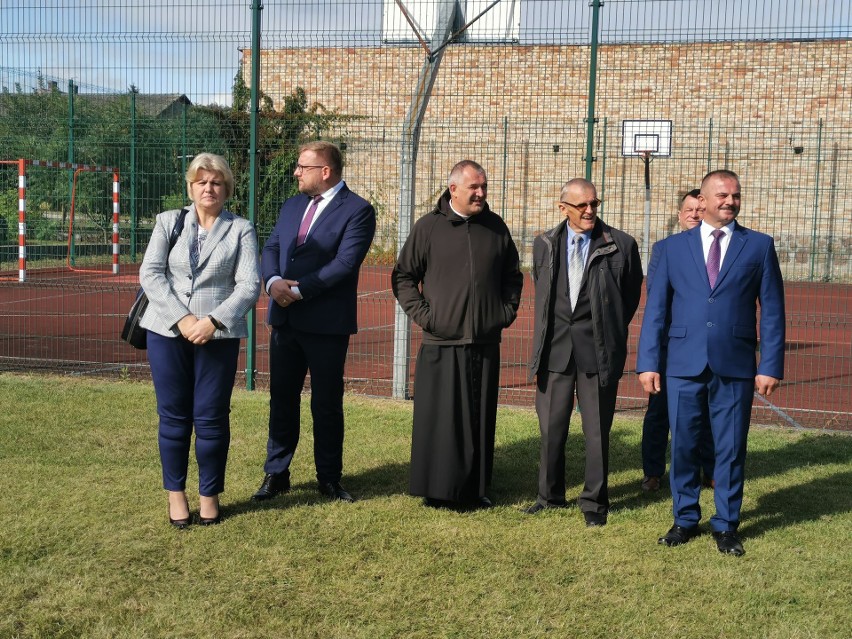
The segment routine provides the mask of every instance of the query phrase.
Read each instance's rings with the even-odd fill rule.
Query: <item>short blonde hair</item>
[[[208,153],[200,153],[194,157],[187,170],[185,178],[187,185],[187,192],[190,199],[192,199],[191,184],[196,181],[196,178],[199,171],[203,170],[217,173],[221,175],[227,192],[226,199],[230,198],[233,194],[234,190],[234,176],[225,158],[219,155]]]

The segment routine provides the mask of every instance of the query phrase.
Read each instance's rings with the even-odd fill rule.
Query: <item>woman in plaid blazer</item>
[[[199,522],[205,526],[221,521],[218,496],[224,489],[225,470],[230,438],[229,413],[241,338],[247,336],[246,314],[257,301],[260,283],[257,239],[252,223],[223,209],[233,190],[234,178],[225,158],[204,152],[193,159],[186,173],[187,191],[193,203],[186,210],[183,229],[170,252],[168,242],[182,211],[167,211],[159,214],[140,271],[140,282],[150,301],[141,325],[148,330],[148,355],[157,401],[159,420],[159,443],[164,487],[169,493],[169,517],[171,524],[182,530],[190,524],[191,516],[185,490],[189,453],[193,428],[196,436],[196,457],[199,468]]]

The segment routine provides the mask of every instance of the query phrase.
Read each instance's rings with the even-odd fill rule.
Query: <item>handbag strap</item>
[[[170,236],[169,245],[169,253],[171,252],[183,230],[186,216],[189,209],[183,208],[180,213],[175,225]]]

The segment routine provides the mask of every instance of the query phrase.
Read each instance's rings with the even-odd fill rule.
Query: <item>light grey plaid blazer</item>
[[[194,205],[190,205],[186,216],[183,231],[169,254],[169,238],[180,214],[179,210],[166,211],[158,215],[139,273],[141,285],[149,299],[149,305],[141,322],[142,327],[167,337],[175,337],[181,335],[175,324],[188,313],[204,319],[210,313],[225,326],[225,330],[217,330],[213,338],[242,338],[247,336],[246,314],[257,301],[260,289],[259,256],[256,236],[252,223],[224,209],[215,221],[202,247],[195,273],[191,269],[189,253],[190,242],[197,231],[198,220]]]

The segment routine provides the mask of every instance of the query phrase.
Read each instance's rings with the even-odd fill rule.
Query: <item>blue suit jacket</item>
[[[665,370],[669,376],[686,377],[697,376],[708,366],[714,374],[729,377],[747,378],[759,373],[781,379],[783,375],[785,332],[785,317],[783,283],[773,240],[770,236],[747,229],[735,223],[715,288],[711,291],[705,265],[699,227],[666,238],[657,244],[658,259],[649,278],[648,293],[640,337],[637,364],[637,372],[659,372]],[[760,364],[756,365],[757,331],[757,302],[760,302]],[[667,326],[667,315],[670,311],[670,322]]]
[[[376,224],[374,206],[344,186],[326,207],[313,226],[304,245],[296,247],[298,229],[311,198],[302,194],[290,198],[282,206],[278,220],[262,251],[261,268],[264,285],[273,276],[296,280],[303,299],[282,308],[270,297],[268,323],[273,326],[290,326],[301,331],[324,334],[353,334],[357,332],[357,292],[359,269],[372,243]]]

